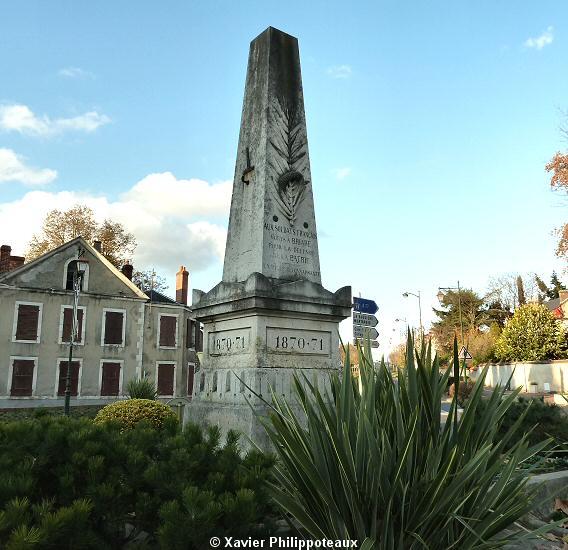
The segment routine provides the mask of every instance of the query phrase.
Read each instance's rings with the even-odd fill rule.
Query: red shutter
[[[33,382],[34,360],[14,359],[13,364],[11,389],[10,396],[32,396]]]
[[[168,396],[173,395],[175,365],[171,364],[158,364],[158,383],[157,385],[158,395]]]
[[[123,330],[124,314],[121,312],[113,312],[107,311],[105,314],[105,331],[104,344],[113,344],[124,345],[123,338]]]
[[[192,364],[188,364],[188,380],[187,393],[190,397],[193,393],[194,383],[195,365]]]
[[[120,374],[120,363],[107,362],[109,363],[103,363],[102,368],[102,373],[101,396],[118,396],[119,392]]]
[[[160,318],[160,338],[159,345],[162,347],[175,347],[176,343],[177,318],[172,316],[161,315]]]
[[[58,393],[57,391],[58,396],[65,396],[66,382],[68,361],[61,361],[59,364],[59,370]],[[72,361],[71,366],[71,396],[78,396],[79,365],[80,366],[79,362]]]
[[[32,341],[36,341],[38,337],[39,309],[39,306],[19,304],[18,306],[17,317],[16,340]]]
[[[72,329],[73,319],[73,308],[69,307],[65,307],[63,313],[63,319],[62,342],[69,343]],[[82,342],[83,310],[78,308],[77,312],[78,328],[78,332],[76,342]]]

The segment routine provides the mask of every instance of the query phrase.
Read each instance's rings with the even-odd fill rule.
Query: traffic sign
[[[459,353],[459,358],[462,359],[468,360],[472,360],[473,358],[465,346],[462,346],[462,347]]]
[[[370,314],[375,314],[378,310],[378,306],[374,300],[356,297],[353,297],[353,307],[354,311],[359,312]]]
[[[379,342],[375,340],[371,340],[373,341],[370,341],[371,348],[379,348]],[[365,344],[364,343],[361,339],[357,338],[354,338],[353,343],[356,346],[358,342],[361,345]]]
[[[353,311],[353,324],[358,325],[370,327],[374,327],[378,325],[378,320],[376,316],[370,314]]]
[[[354,338],[364,338],[368,337],[371,340],[375,340],[379,335],[378,331],[374,328],[357,325],[353,325],[353,334]]]

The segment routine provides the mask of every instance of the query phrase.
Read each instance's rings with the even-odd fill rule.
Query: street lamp
[[[423,340],[424,334],[422,322],[421,309],[421,294],[418,290],[418,294],[412,293],[414,292],[409,292],[407,291],[402,294],[404,298],[405,297],[413,296],[417,298],[418,299],[419,311],[419,322],[421,338],[421,342]]]
[[[74,343],[77,338],[78,326],[78,300],[84,275],[88,268],[88,261],[83,258],[84,250],[79,248],[77,260],[70,262],[68,269],[72,269],[73,281],[73,308],[72,325],[69,344],[69,357],[66,374],[65,397],[64,414],[69,417],[70,411],[71,383],[71,370],[73,354],[73,347]]]
[[[462,345],[465,345],[464,340],[463,324],[461,306],[461,289],[459,281],[457,283],[457,287],[438,287],[439,293],[438,291],[437,297],[441,305],[444,305],[443,301],[445,296],[445,291],[453,291],[457,290],[458,300],[458,311],[460,326],[460,330]]]

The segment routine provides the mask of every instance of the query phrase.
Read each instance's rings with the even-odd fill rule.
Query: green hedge
[[[99,424],[111,422],[115,422],[125,429],[131,429],[141,421],[145,421],[151,424],[154,428],[161,429],[169,422],[177,422],[177,416],[170,407],[157,401],[146,399],[130,399],[123,401],[118,401],[108,405],[99,411],[94,420],[95,424]]]
[[[191,424],[182,431],[174,424],[168,424],[161,431],[141,422],[131,430],[123,430],[115,423],[96,424],[86,419],[43,417],[38,419],[0,423],[0,548],[15,549],[71,548],[100,549],[135,547],[142,542],[149,548],[200,550],[208,547],[211,536],[258,537],[274,532],[274,515],[264,488],[264,482],[271,472],[272,458],[255,450],[241,457],[236,435],[230,434],[225,445],[219,446],[219,429],[203,430]]]

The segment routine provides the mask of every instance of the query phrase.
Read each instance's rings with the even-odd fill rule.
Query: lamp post
[[[421,343],[422,343],[424,335],[421,312],[421,294],[418,290],[418,294],[411,292],[406,291],[402,295],[403,297],[407,297],[412,296],[416,297],[418,299],[419,311],[419,323],[421,339]]]
[[[80,248],[77,260],[69,264],[68,269],[73,269],[73,301],[72,324],[69,345],[69,356],[66,375],[65,395],[64,414],[69,417],[70,411],[71,383],[71,370],[73,354],[73,346],[77,337],[78,327],[78,303],[79,295],[83,278],[88,266],[88,261],[82,258],[84,251]]]
[[[457,287],[438,287],[439,293],[438,291],[437,297],[441,305],[444,305],[443,300],[445,296],[445,291],[453,291],[457,290],[458,300],[458,311],[460,326],[460,333],[461,337],[462,345],[465,345],[464,340],[463,324],[461,306],[461,289],[459,281],[457,283]]]

